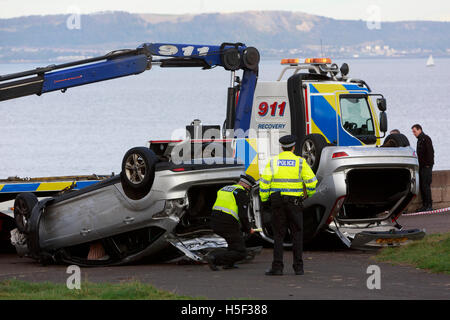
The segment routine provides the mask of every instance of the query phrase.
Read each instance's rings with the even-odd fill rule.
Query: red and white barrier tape
[[[448,208],[445,208],[429,211],[418,212],[405,214],[402,214],[402,216],[411,216],[422,215],[426,215],[440,213],[445,213],[450,212],[450,207],[446,207]]]

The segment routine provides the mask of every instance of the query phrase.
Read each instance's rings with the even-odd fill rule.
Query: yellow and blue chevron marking
[[[94,180],[92,181],[69,181],[47,182],[25,183],[20,183],[0,184],[0,193],[9,193],[32,192],[46,192],[51,191],[57,192],[69,187],[74,183],[75,183],[73,190],[78,190],[99,182],[99,180]]]

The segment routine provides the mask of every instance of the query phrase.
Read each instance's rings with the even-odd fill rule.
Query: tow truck
[[[224,43],[219,46],[160,43],[146,43],[133,50],[118,50],[99,57],[0,76],[0,101],[60,90],[64,92],[69,88],[144,72],[154,67],[197,67],[208,69],[219,66],[230,72],[225,121],[223,125],[203,126],[198,119],[187,126],[187,138],[182,141],[150,141],[148,146],[132,148],[124,155],[121,173],[80,189],[51,194],[40,201],[35,193],[22,193],[10,183],[0,184],[0,194],[7,189],[10,197],[15,196],[14,214],[18,229],[13,230],[11,239],[19,253],[40,260],[60,261],[82,265],[103,265],[120,264],[155,255],[173,247],[197,262],[212,248],[223,247],[227,244],[210,230],[208,221],[216,191],[225,185],[236,181],[243,171],[257,179],[271,156],[279,153],[278,137],[293,133],[298,139],[296,152],[306,159],[319,179],[316,193],[303,201],[305,241],[313,240],[320,232],[334,233],[350,248],[371,248],[403,244],[424,237],[424,230],[404,230],[395,221],[418,192],[418,160],[411,147],[380,147],[380,140],[387,130],[386,99],[380,94],[375,94],[363,80],[348,77],[349,67],[346,63],[339,67],[326,58],[311,58],[302,63],[297,59],[282,59],[283,68],[277,81],[258,82],[259,50],[240,43]],[[248,214],[255,227],[262,230],[258,236],[273,243],[269,212],[262,208],[256,185],[251,192],[251,203]],[[89,245],[100,240],[109,256],[107,260],[89,261],[86,257]],[[376,97],[379,118],[371,100]],[[287,81],[282,78],[291,71]],[[242,70],[241,78],[235,74]]]

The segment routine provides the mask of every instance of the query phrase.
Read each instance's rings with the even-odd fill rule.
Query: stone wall
[[[433,209],[438,209],[450,207],[450,170],[441,170],[439,171],[433,171],[432,184],[431,186],[433,202]],[[414,199],[414,201],[407,207],[407,212],[414,212],[422,206],[422,200],[420,195]]]

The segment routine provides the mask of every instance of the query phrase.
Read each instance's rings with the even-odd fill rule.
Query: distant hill
[[[324,54],[334,57],[380,57],[425,56],[431,53],[435,56],[450,56],[450,22],[409,21],[405,22],[382,22],[380,29],[370,30],[363,20],[340,20],[298,12],[278,11],[251,11],[238,13],[216,13],[189,15],[132,14],[124,12],[105,12],[80,16],[81,28],[71,30],[65,25],[69,15],[28,16],[9,19],[0,19],[0,62],[32,61],[45,60],[52,61],[65,60],[104,53],[110,50],[122,48],[133,48],[144,42],[169,42],[219,44],[223,42],[240,42],[257,47],[265,57],[318,55],[321,51],[320,40]]]

